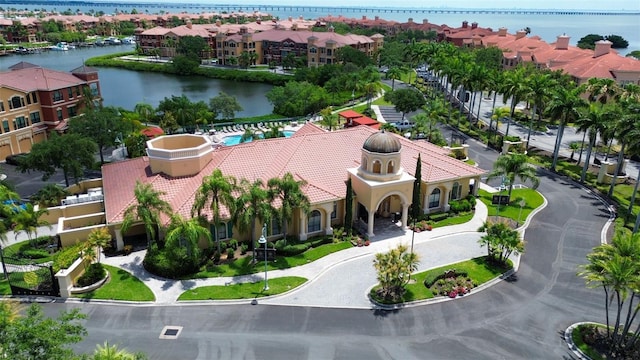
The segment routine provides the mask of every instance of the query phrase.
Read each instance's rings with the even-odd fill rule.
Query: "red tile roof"
[[[85,84],[86,82],[70,73],[52,70],[39,67],[24,67],[20,69],[4,72],[0,72],[0,86],[7,87],[26,92],[41,90],[47,91],[60,89],[78,85]]]
[[[312,124],[306,124],[292,138],[280,138],[263,140],[220,148],[213,151],[211,160],[198,175],[174,178],[161,174],[152,174],[146,157],[104,165],[102,169],[106,216],[109,223],[120,222],[127,207],[136,203],[133,192],[136,181],[153,184],[154,189],[166,192],[163,198],[170,203],[176,213],[189,218],[195,194],[204,176],[210,175],[215,168],[219,168],[223,174],[250,181],[260,179],[264,182],[273,177],[280,177],[289,172],[299,179],[303,179],[308,183],[303,189],[312,203],[326,202],[343,198],[346,190],[345,183],[348,168],[358,167],[360,163],[362,144],[377,130],[364,126],[332,132],[318,131],[318,127]],[[422,141],[414,142],[398,136],[402,146],[402,165],[408,174],[414,174],[418,154],[422,155],[422,180],[430,183],[481,175],[484,171],[448,156],[448,151],[432,144]],[[223,217],[228,215],[223,208]]]

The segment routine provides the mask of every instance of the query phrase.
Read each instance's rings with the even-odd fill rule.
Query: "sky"
[[[484,1],[474,0],[458,0],[454,2],[439,0],[390,0],[317,0],[313,1],[289,0],[187,0],[183,1],[177,0],[139,0],[135,2],[148,2],[159,3],[168,2],[175,3],[179,2],[192,3],[255,5],[289,5],[312,6],[342,7],[349,6],[360,7],[425,8],[471,8],[475,9],[490,8],[509,9],[513,8],[532,9],[569,9],[592,10],[640,10],[640,0],[611,0],[607,1],[599,0],[523,0],[519,1],[509,0],[488,0]]]

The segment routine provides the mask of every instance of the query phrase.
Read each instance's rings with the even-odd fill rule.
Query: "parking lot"
[[[45,185],[51,183],[55,183],[64,186],[64,177],[60,171],[56,172],[53,176],[46,181],[42,181],[42,174],[38,172],[22,173],[17,170],[17,166],[4,163],[0,164],[0,173],[6,175],[7,177],[5,181],[13,185],[16,191],[22,199],[27,199]]]

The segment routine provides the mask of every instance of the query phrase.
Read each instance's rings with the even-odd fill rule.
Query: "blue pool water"
[[[229,146],[239,144],[241,139],[242,135],[231,135],[223,138],[222,141],[224,145]],[[296,132],[288,130],[283,131],[285,137],[290,137]],[[260,138],[262,138],[262,136],[260,133]],[[245,142],[250,142],[251,140],[247,141]]]

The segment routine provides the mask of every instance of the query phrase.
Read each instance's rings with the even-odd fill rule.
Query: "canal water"
[[[209,99],[216,96],[222,91],[237,98],[244,110],[237,113],[237,117],[246,117],[257,116],[271,113],[273,108],[264,95],[273,87],[267,84],[239,82],[198,77],[184,77],[158,73],[140,72],[116,68],[98,67],[100,84],[105,106],[115,106],[130,110],[134,108],[137,102],[146,102],[157,108],[160,101],[166,97],[184,95],[192,101],[204,101],[208,103]],[[72,49],[68,51],[49,51],[38,54],[0,56],[0,71],[6,71],[10,66],[22,61],[61,71],[69,71],[81,65],[84,60],[100,55],[133,50],[133,46],[127,45]]]

